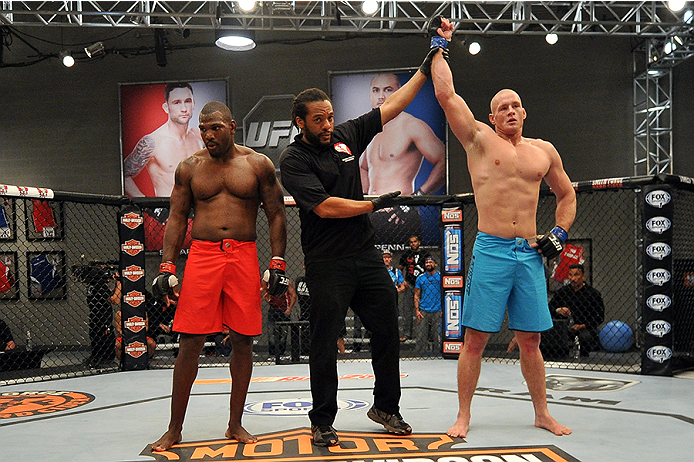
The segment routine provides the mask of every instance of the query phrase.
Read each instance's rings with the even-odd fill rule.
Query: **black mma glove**
[[[427,27],[427,31],[428,35],[431,39],[430,48],[439,48],[446,49],[448,44],[448,40],[443,37],[439,35],[438,30],[442,26],[442,22],[443,16],[438,16],[434,17],[429,20]]]
[[[286,293],[289,286],[289,280],[286,276],[285,272],[286,268],[286,261],[281,257],[272,257],[271,261],[269,265],[269,269],[265,271],[263,279],[267,284],[267,290],[269,295],[276,296],[284,295]]]
[[[384,194],[371,201],[373,204],[373,211],[397,205],[401,201],[398,197],[401,193],[400,191],[397,191],[385,194]]]
[[[159,275],[154,280],[152,284],[152,293],[157,299],[164,300],[165,296],[173,295],[173,290],[178,284],[178,280],[175,274],[176,266],[170,262],[164,262],[160,264]]]
[[[562,253],[566,239],[568,238],[567,232],[562,228],[556,225],[550,232],[544,235],[539,235],[537,240],[538,248],[547,259],[552,259],[558,256]]]

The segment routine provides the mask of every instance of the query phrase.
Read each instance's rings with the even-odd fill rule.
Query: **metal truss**
[[[380,1],[378,10],[371,16],[361,10],[363,1],[262,1],[250,12],[243,12],[236,1],[72,1],[36,2],[0,0],[0,26],[33,26],[178,29],[245,29],[250,30],[364,34],[424,34],[429,17],[442,14],[455,24],[456,34],[487,35],[539,35],[630,36],[642,39],[642,44],[634,50],[634,61],[643,61],[642,69],[634,68],[634,175],[647,175],[672,172],[672,68],[694,54],[694,33],[691,10],[675,13],[669,10],[666,1],[417,1]]]
[[[188,1],[184,2],[164,1],[61,1],[35,2],[2,0],[0,14],[0,24],[21,26],[124,27],[208,29],[214,28],[287,31],[321,31],[413,34],[424,33],[429,17],[440,14],[452,19],[459,33],[490,35],[544,34],[551,32],[561,35],[622,35],[664,38],[689,27],[680,14],[675,14],[668,9],[665,1],[465,1],[430,2],[420,1],[381,1],[377,12],[373,15],[363,14],[360,1],[261,1],[252,12],[242,12],[235,1]]]
[[[672,174],[672,146],[673,142],[672,129],[672,68],[650,69],[634,78],[634,175]]]

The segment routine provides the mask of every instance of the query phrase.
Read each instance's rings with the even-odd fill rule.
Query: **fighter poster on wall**
[[[382,132],[377,135],[359,159],[363,191],[365,195],[375,196],[394,191],[400,191],[404,195],[439,195],[447,193],[446,162],[446,118],[434,94],[433,85],[429,79],[410,105],[402,113],[385,125]],[[340,73],[336,72],[330,74],[330,86],[336,124],[359,116],[383,104],[388,97],[411,78],[417,69],[398,69],[393,70]],[[404,244],[412,234],[419,235],[423,244],[433,244],[439,240],[438,213],[429,211],[429,207],[398,207],[394,209],[385,209],[370,215],[381,244]]]
[[[169,197],[173,188],[175,171],[179,162],[204,147],[198,128],[199,113],[206,103],[213,101],[227,102],[227,80],[209,80],[205,81],[182,81],[124,84],[120,84],[121,122],[121,144],[123,156],[123,193],[129,197]],[[146,251],[161,250],[165,225],[168,216],[168,209],[145,209]]]

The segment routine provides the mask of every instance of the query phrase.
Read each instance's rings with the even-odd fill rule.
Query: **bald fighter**
[[[151,446],[153,451],[164,451],[181,440],[183,423],[192,385],[197,375],[198,359],[207,335],[229,329],[232,348],[230,371],[232,379],[229,421],[225,436],[243,443],[255,442],[256,438],[242,427],[241,421],[252,370],[253,337],[262,334],[260,273],[256,245],[256,221],[259,204],[263,204],[269,227],[272,256],[266,278],[270,295],[281,295],[287,291],[288,281],[285,275],[286,221],[282,190],[276,177],[274,164],[265,156],[234,142],[237,125],[228,108],[222,103],[214,101],[209,103],[201,110],[199,128],[205,148],[180,162],[175,172],[175,183],[170,200],[171,211],[165,231],[160,272],[153,284],[153,293],[168,304],[179,296],[175,263],[184,242],[190,208],[195,209],[192,231],[193,240],[187,261],[172,330],[180,333],[180,349],[174,367],[170,422],[167,432]]]
[[[546,429],[558,436],[571,434],[571,430],[554,419],[547,409],[544,362],[539,348],[541,331],[549,330],[553,325],[548,307],[545,278],[542,257],[550,259],[559,255],[576,214],[576,199],[574,190],[555,147],[546,141],[524,137],[522,131],[527,114],[517,93],[507,89],[499,91],[491,101],[489,119],[493,129],[487,124],[477,121],[464,100],[455,93],[452,72],[440,51],[433,59],[432,75],[436,96],[447,117],[451,129],[465,149],[478,213],[478,230],[466,282],[462,322],[466,329],[463,347],[458,359],[458,387],[459,407],[456,423],[446,432],[452,437],[466,437],[470,424],[470,407],[481,369],[481,356],[492,332],[499,332],[507,309],[510,329],[514,330],[519,347],[522,373],[526,380],[535,411],[535,426]],[[543,236],[536,236],[536,216],[540,186],[543,180],[551,187],[556,198],[555,227]],[[433,18],[429,29],[450,40],[454,28],[446,18]]]
[[[433,194],[445,184],[445,152],[444,145],[434,133],[427,123],[403,111],[383,127],[383,131],[375,136],[360,159],[361,176],[363,192],[370,195],[379,195],[399,189],[404,195],[412,195],[415,191],[415,179],[420,169],[423,159],[429,160],[433,167],[428,177],[418,190],[418,194]],[[376,75],[371,82],[370,100],[372,109],[380,107],[390,95],[400,88],[400,81],[394,73]]]
[[[162,105],[163,110],[168,114],[168,120],[153,132],[141,138],[133,150],[124,160],[124,184],[126,196],[143,198],[144,194],[133,179],[146,168],[151,178],[156,197],[169,197],[174,186],[174,172],[180,161],[191,155],[204,147],[197,127],[190,127],[189,122],[192,116],[195,105],[191,84],[184,82],[166,84],[165,93],[165,101]]]

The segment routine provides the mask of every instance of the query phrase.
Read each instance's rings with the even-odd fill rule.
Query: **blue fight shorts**
[[[509,239],[478,232],[476,237],[466,283],[463,311],[463,326],[483,332],[491,333],[500,331],[506,309],[508,309],[509,329],[527,332],[540,332],[552,328],[553,324],[547,302],[547,291],[542,256],[535,248],[531,248],[527,240],[522,238]]]

